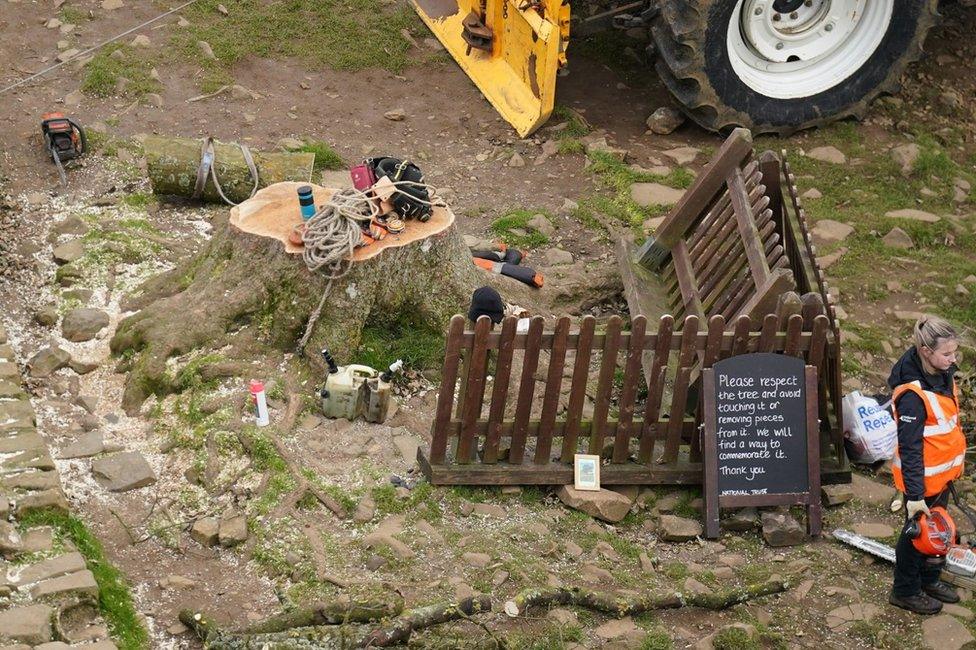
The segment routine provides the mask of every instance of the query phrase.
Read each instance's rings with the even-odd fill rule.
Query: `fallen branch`
[[[179,614],[180,621],[194,632],[204,643],[209,650],[259,650],[272,647],[276,650],[326,650],[354,648],[385,647],[407,643],[413,632],[448,622],[468,619],[473,615],[492,611],[489,596],[482,595],[453,603],[441,603],[413,609],[379,627],[352,623],[345,618],[338,624],[324,624],[285,628],[279,631],[256,633],[230,633],[221,631],[210,619],[201,613],[183,610]]]
[[[403,611],[403,598],[395,594],[388,602],[359,602],[341,599],[334,602],[321,602],[289,612],[276,615],[248,627],[241,633],[248,634],[262,634],[278,632],[303,627],[326,625],[339,625],[345,623],[369,623],[401,615]]]
[[[673,609],[689,606],[712,610],[722,610],[759,597],[781,593],[790,587],[785,581],[768,581],[722,592],[707,594],[688,594],[676,593],[660,595],[652,594],[629,598],[617,597],[610,594],[577,588],[552,588],[528,589],[522,591],[511,601],[506,602],[505,611],[512,618],[532,607],[546,607],[571,605],[588,609],[619,618],[638,615],[652,610]]]
[[[368,634],[363,647],[387,647],[407,642],[413,631],[427,628],[447,622],[468,618],[473,615],[491,611],[491,602],[487,594],[464,599],[456,603],[447,604],[443,603],[413,609],[393,621],[389,625],[379,628]]]
[[[200,101],[217,96],[221,94],[231,87],[228,85],[224,85],[217,90],[213,92],[192,97],[185,101],[188,103],[192,103]]]

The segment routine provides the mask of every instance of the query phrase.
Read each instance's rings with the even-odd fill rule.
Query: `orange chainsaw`
[[[945,507],[939,506],[931,506],[929,514],[920,513],[905,524],[904,532],[911,540],[916,550],[929,557],[945,557],[945,570],[955,574],[970,577],[976,577],[976,550],[972,544],[961,544],[958,540],[956,524]],[[890,546],[843,529],[834,530],[833,536],[838,540],[893,563],[895,559],[895,550]],[[976,515],[967,507],[960,503],[954,488],[950,485],[950,491],[957,506],[976,527]]]
[[[66,175],[64,169],[64,161],[77,158],[87,152],[88,146],[87,139],[84,129],[75,121],[59,112],[51,112],[43,115],[41,125],[45,146],[49,151],[57,167],[63,185],[67,184]]]

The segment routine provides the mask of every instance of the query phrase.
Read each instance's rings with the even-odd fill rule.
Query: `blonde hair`
[[[941,317],[929,315],[923,315],[916,322],[913,334],[914,341],[916,348],[926,347],[933,350],[937,348],[941,340],[954,340],[958,339],[958,335],[956,331],[950,323]]]

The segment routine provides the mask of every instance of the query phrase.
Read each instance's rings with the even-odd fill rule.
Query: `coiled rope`
[[[350,188],[334,192],[327,202],[307,221],[303,236],[304,248],[303,259],[310,271],[323,273],[329,280],[318,305],[309,318],[305,331],[298,345],[298,352],[302,353],[309,339],[334,282],[347,274],[353,265],[352,258],[356,247],[362,240],[363,225],[367,225],[380,214],[378,203],[375,198],[359,190]],[[394,189],[407,186],[426,189],[431,200],[425,201],[412,195],[411,200],[432,207],[447,207],[444,202],[426,183],[404,180],[392,182]]]

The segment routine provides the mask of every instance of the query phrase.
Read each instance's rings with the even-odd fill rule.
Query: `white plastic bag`
[[[845,444],[848,456],[852,462],[862,464],[872,464],[879,461],[892,459],[897,443],[897,425],[886,405],[880,405],[876,399],[862,395],[859,391],[854,391],[845,396],[842,403]]]

